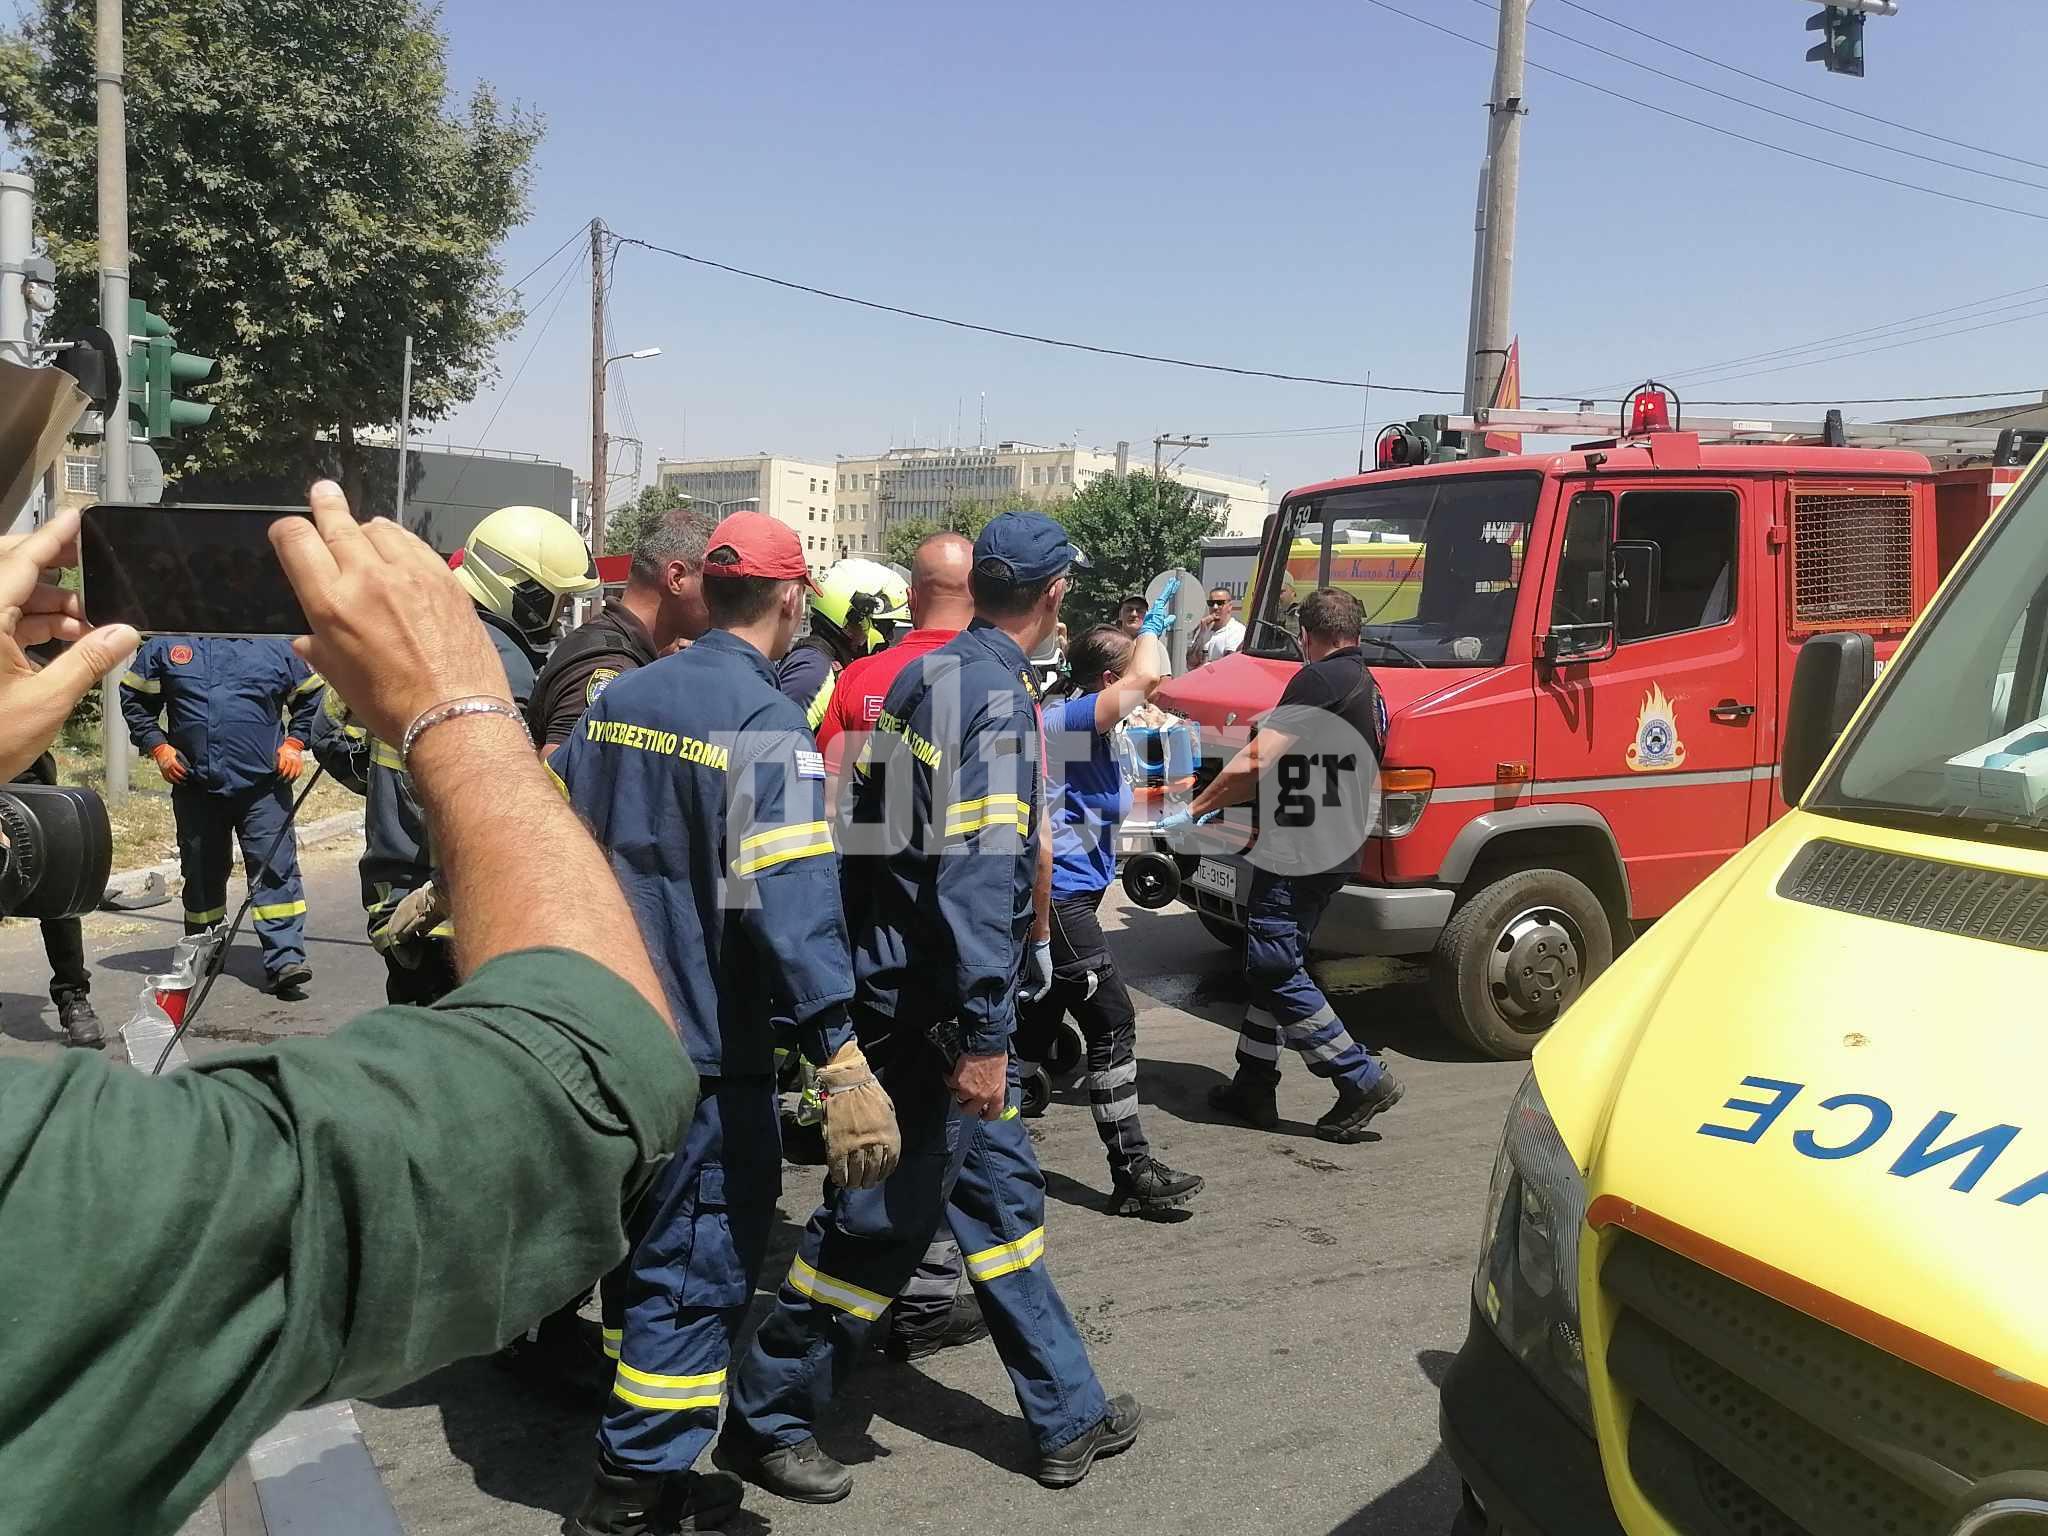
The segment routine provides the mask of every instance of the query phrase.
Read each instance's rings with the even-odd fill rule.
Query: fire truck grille
[[[1622,1307],[1605,1356],[1609,1378],[1635,1399],[1628,1444],[1630,1475],[1668,1520],[1687,1536],[1912,1536],[1947,1528],[1941,1516],[1983,1479],[2000,1473],[2048,1471],[2048,1428],[1640,1237],[1625,1233],[1601,1266],[1602,1288]]]
[[[1806,844],[1789,863],[1775,888],[1781,897],[1836,910],[1946,933],[2037,950],[2048,949],[2048,880],[1976,868],[1818,839]]]
[[[1801,632],[1851,627],[1903,625],[1913,617],[1912,545],[1912,502],[1908,494],[1850,494],[1794,491],[1792,516],[1793,628]]]

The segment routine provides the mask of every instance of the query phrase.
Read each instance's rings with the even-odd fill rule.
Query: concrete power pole
[[[605,225],[595,217],[590,224],[592,329],[591,425],[592,435],[589,504],[589,542],[593,557],[603,554],[605,540],[607,463],[608,453],[605,412],[606,366],[604,253]]]
[[[0,359],[28,367],[31,363],[29,311],[27,301],[27,275],[33,244],[33,183],[26,175],[0,171]]]
[[[1504,365],[1510,341],[1514,251],[1522,121],[1526,113],[1523,94],[1527,23],[1531,0],[1500,0],[1496,66],[1489,112],[1488,149],[1479,210],[1480,229],[1470,327],[1471,345],[1465,385],[1465,407],[1468,414],[1490,405]]]
[[[101,323],[115,345],[117,380],[114,402],[103,420],[100,498],[108,503],[129,501],[128,429],[125,373],[128,355],[130,263],[126,161],[122,0],[96,0],[97,206],[99,233]],[[128,792],[130,746],[119,706],[117,681],[111,677],[102,683],[102,749],[105,797],[111,805],[121,805]]]

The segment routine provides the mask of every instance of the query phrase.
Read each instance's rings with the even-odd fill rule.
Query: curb
[[[363,831],[365,818],[363,811],[351,811],[326,817],[296,829],[298,847],[303,849]],[[149,866],[121,871],[110,876],[107,887],[108,894],[123,897],[141,896],[152,877],[166,881],[182,878],[179,860],[173,859]]]
[[[223,1536],[404,1536],[404,1530],[365,1442],[350,1402],[342,1401],[290,1413],[238,1462],[213,1500]]]

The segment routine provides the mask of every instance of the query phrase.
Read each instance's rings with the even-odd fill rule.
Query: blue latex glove
[[[1159,637],[1175,623],[1175,616],[1170,609],[1180,587],[1180,579],[1175,577],[1170,579],[1160,595],[1150,607],[1141,625],[1140,634]]]
[[[1043,999],[1051,990],[1054,979],[1051,943],[1049,939],[1034,940],[1028,955],[1020,992],[1022,1000],[1028,1003],[1035,1003]]]
[[[1171,840],[1175,835],[1184,834],[1194,828],[1207,825],[1221,815],[1221,811],[1212,811],[1197,818],[1192,816],[1186,808],[1171,812],[1154,825],[1155,832]]]

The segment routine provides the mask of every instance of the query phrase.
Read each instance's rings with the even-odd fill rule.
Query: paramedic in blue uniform
[[[691,1470],[717,1425],[734,1333],[744,1318],[775,1216],[781,1169],[772,1019],[793,1018],[808,1058],[821,1063],[828,1173],[842,1189],[877,1185],[895,1165],[897,1139],[890,1103],[855,1044],[845,1005],[853,987],[834,846],[826,816],[824,766],[799,707],[777,689],[773,664],[787,652],[803,614],[809,585],[802,547],[793,531],[763,513],[737,512],[709,535],[701,591],[713,627],[682,652],[624,674],[605,688],[548,762],[624,886],[700,1081],[699,1107],[678,1151],[633,1219],[634,1253],[602,1286],[607,1351],[618,1355],[592,1488],[567,1528],[581,1536],[720,1529],[741,1501],[736,1481]]]
[[[1042,757],[1029,656],[1051,637],[1076,551],[1057,523],[1039,513],[1008,512],[993,520],[977,540],[971,580],[977,616],[964,634],[908,664],[892,687],[854,773],[852,821],[846,830],[854,932],[855,1024],[895,1104],[904,1147],[896,1175],[875,1190],[828,1186],[769,1315],[736,1374],[719,1463],[789,1499],[826,1504],[849,1493],[852,1474],[820,1449],[813,1434],[819,1414],[857,1358],[864,1335],[916,1264],[941,1216],[950,1223],[1038,1451],[1036,1477],[1051,1487],[1079,1482],[1097,1458],[1126,1449],[1137,1437],[1141,1411],[1130,1396],[1107,1397],[1045,1264],[1044,1181],[1017,1105],[1011,1034],[1034,921],[1033,894],[1039,870]]]
[[[261,946],[267,988],[296,997],[312,978],[304,947],[305,898],[298,870],[296,838],[288,832],[292,782],[299,777],[320,699],[321,683],[284,639],[172,636],[153,637],[142,646],[120,684],[121,706],[131,740],[170,785],[182,874],[185,932],[198,933],[224,920],[234,839],[239,839],[253,897],[251,913]]]
[[[1311,1073],[1335,1084],[1337,1100],[1315,1123],[1318,1138],[1347,1145],[1365,1139],[1370,1121],[1400,1100],[1404,1089],[1378,1056],[1351,1036],[1306,968],[1312,934],[1357,861],[1371,828],[1387,725],[1386,705],[1359,648],[1364,613],[1357,597],[1341,590],[1323,587],[1299,604],[1302,665],[1251,740],[1184,809],[1159,823],[1171,840],[1190,822],[1257,797],[1260,833],[1253,850],[1245,918],[1244,974],[1250,994],[1236,1049],[1234,1078],[1210,1089],[1209,1104],[1263,1130],[1277,1127],[1281,1045],[1299,1053]]]

